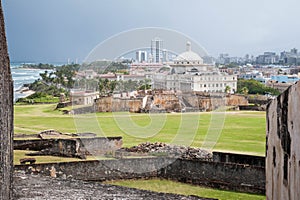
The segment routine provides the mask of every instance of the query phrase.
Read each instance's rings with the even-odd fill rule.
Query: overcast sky
[[[216,57],[221,53],[228,53],[233,56],[243,56],[247,53],[255,55],[268,51],[279,52],[283,50],[289,50],[294,47],[300,48],[300,0],[294,0],[174,0],[45,0],[2,0],[2,5],[5,13],[6,27],[10,56],[12,61],[60,62],[66,62],[69,57],[73,61],[77,60],[82,61],[96,45],[115,34],[131,29],[146,27],[159,27],[171,29],[181,32],[191,37],[205,48],[209,54]]]

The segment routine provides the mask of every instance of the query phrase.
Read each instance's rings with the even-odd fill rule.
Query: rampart
[[[165,157],[148,157],[146,158],[139,158],[107,160],[103,160],[61,163],[33,164],[31,165],[15,165],[15,170],[24,170],[30,173],[41,173],[45,175],[71,177],[77,179],[91,181],[99,181],[125,179],[136,179],[161,178],[173,180],[186,183],[225,189],[236,191],[265,194],[265,168],[260,166],[253,166],[248,164],[244,164],[217,162],[201,161],[195,160],[177,159]]]

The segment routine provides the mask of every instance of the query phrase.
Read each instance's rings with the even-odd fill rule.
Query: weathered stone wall
[[[173,93],[166,91],[153,91],[148,98],[146,107],[144,111],[159,112],[181,112],[183,108],[187,111],[210,111],[226,105],[227,106],[248,105],[248,100],[244,96],[240,95],[228,95],[218,94],[212,95],[208,93],[181,93],[177,95]],[[96,110],[99,112],[125,111],[136,112],[142,112],[142,98],[131,99],[119,98],[114,98],[109,96],[107,97],[101,97],[96,100]]]
[[[246,164],[225,163],[217,162],[198,161],[196,160],[175,159],[164,157],[158,157],[154,158],[145,158],[127,159],[109,160],[93,161],[62,163],[44,164],[22,165],[15,165],[16,170],[26,170],[33,173],[37,172],[50,175],[54,168],[55,170],[55,176],[71,176],[76,179],[98,181],[124,179],[132,179],[157,177],[169,179],[192,184],[208,186],[216,188],[220,188],[244,192],[250,192],[264,194],[265,190],[265,171],[264,167],[251,166]]]
[[[244,105],[248,105],[248,101],[245,96],[239,95],[230,95],[222,96],[220,93],[219,95],[215,94],[204,94],[200,93],[202,94],[191,95],[187,94],[183,94],[182,98],[188,102],[188,104],[201,111],[211,111],[223,106],[233,106]]]
[[[165,170],[162,174],[164,178],[175,180],[181,182],[190,183],[198,185],[202,185],[211,187],[216,188],[226,189],[236,191],[265,194],[265,168],[263,167],[252,166],[245,164],[224,163],[218,162],[199,161],[191,160],[186,160],[178,159],[170,165],[163,170]]]
[[[14,149],[19,150],[32,150],[40,152],[35,152],[27,155],[51,155],[69,157],[76,157],[85,158],[86,155],[103,155],[106,153],[112,153],[116,150],[122,148],[122,137],[107,137],[109,138],[101,137],[94,137],[92,138],[85,138],[63,139],[53,139],[31,140],[14,140]]]
[[[113,98],[112,96],[108,96],[106,97],[101,97],[98,99],[97,99],[95,103],[97,112],[104,112],[123,111],[138,112],[141,110],[142,106],[142,99],[125,99]]]
[[[13,146],[12,142],[13,132],[13,83],[10,70],[10,64],[6,40],[5,27],[1,1],[0,2],[0,200],[12,199],[12,183],[13,161]]]
[[[256,156],[240,154],[231,153],[219,152],[213,152],[213,161],[216,162],[230,163],[243,164],[247,165],[256,166],[265,167],[265,157],[260,156]]]
[[[266,191],[267,199],[285,199],[296,200],[300,199],[300,125],[300,114],[299,110],[300,106],[300,81],[298,83],[290,87],[268,105],[267,112],[267,143],[266,166]]]
[[[162,109],[168,111],[181,111],[181,106],[178,97],[173,94],[168,94],[158,93],[153,96],[153,107],[155,108]]]

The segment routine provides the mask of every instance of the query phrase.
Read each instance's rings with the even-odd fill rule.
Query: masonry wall
[[[183,160],[179,159],[164,169],[165,170],[162,174],[164,178],[175,180],[181,182],[190,183],[198,185],[202,185],[211,187],[224,189],[236,191],[248,192],[252,193],[265,194],[265,168],[241,164],[226,163],[216,162],[198,161],[190,160]]]
[[[31,155],[52,155],[68,157],[76,157],[85,158],[86,155],[103,155],[106,153],[110,153],[122,147],[122,137],[95,137],[91,138],[81,138],[59,139],[46,139],[36,140],[38,139],[32,140],[14,140],[14,150],[27,150],[40,151],[29,154]]]
[[[98,112],[104,112],[123,111],[138,112],[141,110],[142,106],[142,99],[122,99],[114,98],[111,96],[107,96],[109,97],[101,97],[95,101],[96,109],[94,109]]]
[[[10,69],[10,64],[7,46],[6,39],[4,19],[1,2],[0,0],[0,199],[12,199],[12,184],[13,162],[13,146],[12,142],[13,134],[13,83],[11,74]]]
[[[44,164],[24,165],[15,165],[16,170],[26,170],[33,173],[42,173],[48,175],[54,170],[56,176],[70,176],[76,179],[95,181],[126,179],[153,178],[155,177],[164,178],[181,182],[207,186],[217,188],[221,188],[236,191],[264,194],[265,190],[265,171],[264,167],[259,167],[230,163],[213,162],[189,160],[180,159],[176,160],[171,158],[161,157],[154,158],[145,158],[129,159],[109,160],[93,161],[62,163]]]
[[[248,165],[254,166],[265,167],[265,157],[260,156],[256,156],[241,154],[230,153],[222,152],[213,152],[213,161],[215,162],[232,163]]]
[[[267,112],[267,143],[266,166],[266,191],[267,199],[285,199],[296,200],[300,199],[300,125],[300,114],[299,110],[300,106],[300,81],[298,83],[290,87],[268,105]]]

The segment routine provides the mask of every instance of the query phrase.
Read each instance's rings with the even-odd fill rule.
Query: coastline
[[[25,98],[35,93],[35,91],[33,90],[31,90],[27,87],[22,86],[19,90],[15,91],[16,92],[23,95],[22,96],[21,98]]]

